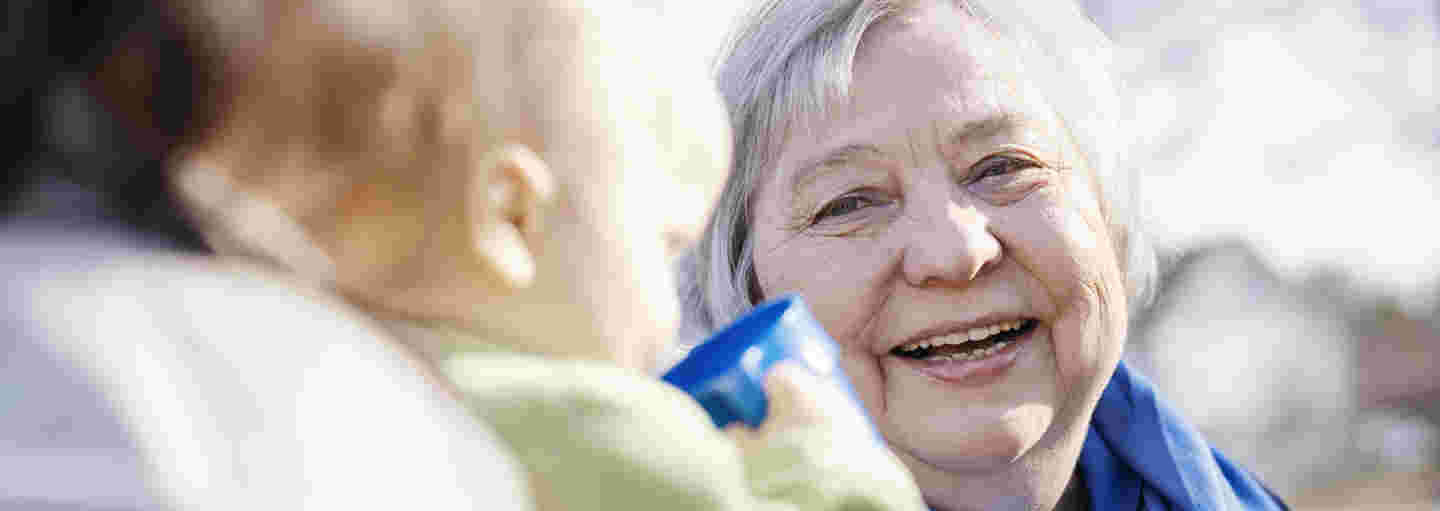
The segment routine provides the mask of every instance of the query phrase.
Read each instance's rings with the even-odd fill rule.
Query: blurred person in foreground
[[[190,507],[204,507],[208,485],[262,480],[267,491],[287,484],[316,507],[344,502],[315,500],[328,476],[395,460],[369,460],[372,450],[438,444],[419,429],[359,439],[334,418],[314,419],[301,405],[330,406],[314,399],[292,398],[303,421],[235,424],[227,409],[236,403],[265,409],[280,392],[256,393],[270,368],[282,389],[298,371],[301,397],[329,397],[359,407],[389,379],[329,379],[288,358],[293,347],[340,337],[381,344],[388,336],[417,354],[416,364],[495,430],[504,446],[487,455],[518,462],[533,506],[545,509],[921,509],[920,495],[897,460],[865,432],[862,419],[831,405],[839,392],[798,371],[781,370],[771,375],[772,417],[760,431],[722,434],[689,397],[646,373],[672,338],[678,317],[664,260],[666,239],[694,222],[666,200],[719,179],[727,150],[722,111],[704,81],[640,43],[623,6],[558,1],[469,4],[389,2],[215,2],[172,5],[205,77],[194,97],[201,112],[166,149],[167,180],[217,257],[208,262],[162,256],[96,261],[100,302],[66,310],[70,295],[30,296],[40,313],[87,314],[76,327],[53,327],[112,391],[156,467],[162,488]],[[299,467],[252,456],[249,447],[267,447],[265,433],[283,436],[304,455]],[[301,295],[254,309],[237,308],[227,295],[254,286]],[[145,113],[146,90],[102,87],[119,113]],[[397,481],[455,474],[407,458],[389,472]],[[475,479],[454,482],[455,492],[491,484],[503,498],[511,481],[477,469]],[[338,317],[325,329],[295,330],[291,323],[317,313],[314,301]],[[387,484],[372,478],[349,486],[356,505]],[[378,401],[368,422],[415,413]],[[186,327],[184,345],[145,339],[178,325]],[[268,346],[269,360],[233,356],[248,346]],[[113,303],[126,293],[158,294],[157,298],[123,306]],[[196,351],[223,354],[206,368],[191,364]],[[213,450],[233,451],[233,459],[207,460]],[[171,424],[178,409],[197,424]],[[132,344],[102,334],[115,326]],[[523,507],[504,498],[484,508]],[[145,77],[144,58],[127,71]],[[184,278],[163,273],[176,265]]]
[[[1115,167],[1114,98],[1106,83],[1104,37],[1069,1],[759,1],[718,61],[719,86],[730,109],[736,147],[729,180],[697,251],[682,268],[687,317],[700,331],[730,321],[763,299],[798,292],[841,345],[844,366],[883,435],[912,472],[934,509],[1274,510],[1285,506],[1246,471],[1229,462],[1156,396],[1146,380],[1120,362],[1130,303],[1140,303],[1153,267],[1133,220],[1128,176]]]
[[[239,257],[215,258],[171,190],[180,153],[211,133],[217,88],[238,83],[215,76],[207,29],[186,17],[193,4],[137,1],[90,2],[14,1],[5,22],[12,77],[4,83],[7,133],[3,221],[0,236],[0,417],[0,508],[48,510],[251,509],[349,509],[422,507],[428,509],[530,509],[530,498],[523,472],[494,432],[480,423],[377,323],[311,280]]]

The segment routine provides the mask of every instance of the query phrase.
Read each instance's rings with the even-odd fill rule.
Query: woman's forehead
[[[905,132],[922,133],[935,144],[946,145],[998,135],[1029,133],[1036,143],[1034,132],[1053,134],[1058,120],[1037,91],[1021,79],[1011,54],[998,47],[1004,44],[983,30],[968,14],[953,10],[938,10],[891,26],[883,33],[867,35],[868,45],[856,58],[849,89],[845,96],[832,98],[820,114],[797,117],[782,150],[782,159],[795,163],[796,152],[812,153],[816,145],[841,147],[880,142],[874,138]],[[810,159],[817,155],[803,155],[800,159]]]
[[[997,38],[980,20],[944,1],[914,8],[870,28],[862,38],[852,66],[852,87],[847,96],[853,97],[866,91],[857,89],[883,87],[898,88],[907,84],[933,91],[937,84],[947,84],[951,90],[959,91],[976,81],[1018,82],[1020,72],[1016,53],[1009,50],[1010,41]],[[933,79],[926,81],[910,79],[922,73]],[[979,93],[994,93],[986,88],[976,88]]]

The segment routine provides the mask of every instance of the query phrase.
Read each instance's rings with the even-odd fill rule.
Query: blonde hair
[[[498,41],[473,40],[485,31],[452,29],[453,21],[434,9],[397,1],[204,0],[177,6],[185,22],[223,79],[216,83],[215,124],[211,130],[212,144],[225,144],[245,153],[244,168],[232,168],[238,179],[263,179],[265,173],[304,171],[308,173],[341,170],[344,177],[357,177],[355,173],[405,166],[407,160],[431,154],[436,147],[487,134],[472,121],[502,118],[506,102],[496,94],[473,94],[475,53],[497,45]],[[293,168],[284,160],[296,150],[304,150],[335,164],[329,168]],[[502,17],[502,8],[482,9]],[[367,160],[365,165],[347,165],[359,158]]]

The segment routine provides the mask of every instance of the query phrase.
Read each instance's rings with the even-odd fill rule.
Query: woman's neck
[[[914,457],[903,450],[897,449],[896,453],[911,470],[924,493],[927,503],[936,511],[961,511],[989,509],[1061,511],[1089,510],[1088,495],[1078,470],[1072,463],[1069,470],[1061,468],[1067,464],[1046,460],[1014,464],[990,473],[969,472],[964,474],[942,469]],[[1038,466],[1042,469],[1037,472],[1032,470]]]

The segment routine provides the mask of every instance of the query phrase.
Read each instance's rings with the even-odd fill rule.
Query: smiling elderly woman
[[[1059,2],[992,3],[779,0],[763,2],[744,20],[720,59],[718,81],[730,109],[736,150],[727,186],[689,268],[690,288],[682,290],[690,319],[700,330],[730,321],[764,299],[797,292],[842,346],[845,367],[876,424],[937,509],[1283,509],[1284,505],[1247,473],[1231,464],[1154,396],[1147,382],[1120,363],[1130,304],[1141,301],[1154,268],[1130,220],[1129,180],[1114,164],[1113,96],[1102,66],[1106,40],[1072,4]]]

